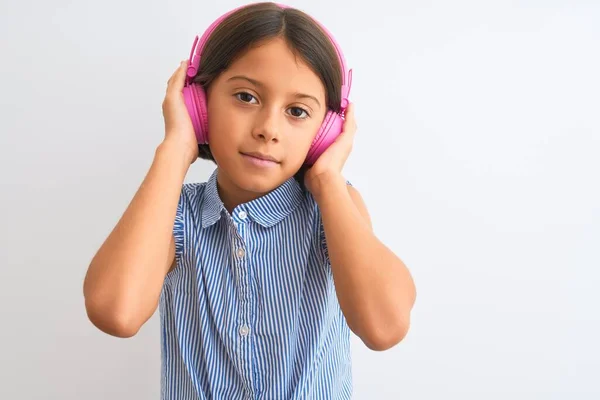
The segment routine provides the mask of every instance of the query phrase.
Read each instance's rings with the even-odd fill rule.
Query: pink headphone
[[[200,39],[196,36],[191,51],[183,93],[186,105],[191,118],[197,139],[199,144],[208,144],[208,119],[206,101],[206,95],[201,85],[191,82],[198,70],[200,62],[201,54],[209,37],[217,26],[232,13],[246,6],[241,6],[225,14],[212,23]],[[348,100],[352,79],[352,70],[347,70],[343,54],[338,44],[331,34],[324,26],[317,22],[329,37],[336,50],[342,71],[341,106],[341,112],[337,113],[331,110],[328,111],[318,132],[314,139],[305,161],[305,165],[312,165],[325,150],[332,144],[342,131],[344,120],[344,114],[349,104]],[[288,8],[288,6],[277,4],[280,8]]]

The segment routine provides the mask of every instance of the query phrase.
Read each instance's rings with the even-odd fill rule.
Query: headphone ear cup
[[[208,144],[208,121],[206,95],[203,88],[200,84],[193,83],[183,88],[183,95],[187,110],[190,116],[197,140],[199,144]]]
[[[326,115],[317,134],[314,139],[304,164],[309,166],[314,164],[322,153],[334,142],[341,133],[343,129],[344,121],[340,115],[330,110]]]

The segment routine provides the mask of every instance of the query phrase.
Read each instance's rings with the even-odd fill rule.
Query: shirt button
[[[246,325],[242,325],[239,330],[240,335],[245,337],[246,336],[249,334],[249,327]]]
[[[247,213],[244,211],[240,211],[238,215],[238,216],[241,220],[245,220],[247,216]]]
[[[243,258],[245,254],[245,252],[243,248],[238,248],[237,251],[237,255],[239,258]]]

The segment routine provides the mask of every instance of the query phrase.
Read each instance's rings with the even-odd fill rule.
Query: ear
[[[350,185],[347,185],[347,188],[351,198],[352,198],[353,202],[362,216],[369,226],[372,231],[372,224],[370,216],[365,203],[362,197],[356,188]]]

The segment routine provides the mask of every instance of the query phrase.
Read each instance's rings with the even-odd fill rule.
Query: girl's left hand
[[[338,181],[345,184],[345,180],[342,175],[342,169],[352,149],[355,135],[357,128],[354,112],[354,104],[350,103],[345,113],[345,119],[342,132],[336,139],[321,155],[310,169],[308,169],[305,175],[305,185],[310,192],[314,195],[318,195],[321,191],[321,187],[334,181]]]

